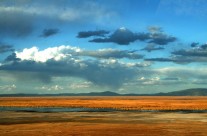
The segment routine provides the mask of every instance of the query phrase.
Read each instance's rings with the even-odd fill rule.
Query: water
[[[0,112],[4,111],[8,111],[25,112],[113,112],[117,111],[134,112],[169,112],[186,113],[207,113],[207,110],[123,110],[108,108],[85,108],[81,107],[79,108],[63,107],[0,107]]]
[[[115,109],[105,108],[98,108],[100,109],[94,108],[74,108],[66,107],[68,108],[62,107],[0,107],[0,111],[10,111],[25,112],[109,112],[116,111]]]

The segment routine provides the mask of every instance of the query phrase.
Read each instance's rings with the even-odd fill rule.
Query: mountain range
[[[0,97],[13,97],[34,96],[38,97],[39,96],[207,96],[207,89],[205,88],[194,88],[192,89],[188,89],[179,91],[175,91],[166,93],[162,93],[148,94],[135,94],[131,93],[127,94],[121,94],[109,91],[102,92],[98,92],[82,93],[69,93],[53,94],[1,94]]]

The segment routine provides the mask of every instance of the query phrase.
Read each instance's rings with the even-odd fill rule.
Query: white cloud
[[[62,86],[58,85],[55,85],[51,86],[43,86],[39,88],[36,89],[39,89],[49,91],[60,91],[64,89]]]
[[[16,89],[17,88],[15,84],[11,84],[13,85],[4,85],[0,86],[0,90],[5,91],[11,91]]]
[[[16,51],[16,57],[22,60],[30,60],[38,62],[45,62],[51,59],[53,59],[57,61],[66,59],[71,58],[75,59],[75,61],[79,61],[80,60],[76,60],[75,57],[91,57],[97,59],[101,58],[106,60],[100,60],[105,63],[112,64],[118,63],[118,59],[117,61],[116,59],[128,58],[126,59],[139,59],[143,57],[143,56],[132,51],[112,49],[108,49],[90,50],[84,50],[78,47],[62,45],[61,46],[53,47],[42,50],[40,50],[36,47],[28,48],[26,48],[21,52]],[[152,63],[148,62],[145,62],[141,63],[125,63],[128,67],[132,67],[136,66],[141,67],[146,67],[150,65]]]
[[[91,87],[92,83],[90,82],[84,82],[82,83],[74,83],[69,86],[70,89],[80,89],[87,88]]]
[[[66,58],[71,56],[71,52],[73,55],[76,51],[76,53],[81,51],[81,49],[77,47],[66,46],[62,45],[63,46],[55,47],[47,48],[47,49],[40,51],[39,50],[37,47],[33,47],[28,49],[29,48],[25,48],[22,52],[17,52],[17,51],[15,52],[18,59],[19,57],[22,60],[30,60],[38,62],[45,62],[50,59],[53,59],[57,61],[62,60]]]

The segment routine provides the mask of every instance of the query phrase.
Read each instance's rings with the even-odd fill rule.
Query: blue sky
[[[207,29],[207,2],[203,0],[144,0],[140,1],[136,0],[63,0],[2,0],[0,3],[0,93],[73,93],[97,91],[112,91],[120,93],[151,93],[175,91],[180,89],[197,88],[206,88],[207,78],[207,45],[206,41]]]

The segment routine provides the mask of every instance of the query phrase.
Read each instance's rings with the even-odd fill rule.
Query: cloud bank
[[[31,78],[35,78],[45,82],[51,82],[52,77],[77,77],[85,79],[97,85],[104,86],[108,86],[116,88],[121,86],[124,82],[128,82],[135,78],[136,76],[143,67],[147,67],[151,64],[145,63],[132,63],[120,62],[118,59],[126,57],[130,59],[138,59],[143,56],[137,54],[132,51],[122,51],[110,49],[107,49],[95,51],[84,51],[77,47],[67,46],[57,46],[59,47],[48,48],[44,50],[40,50],[36,47],[25,49],[21,52],[16,52],[6,59],[8,60],[0,66],[0,70],[8,71],[13,72],[24,73],[26,72]],[[94,57],[94,59],[85,59],[80,56]],[[95,58],[108,58],[102,60]]]
[[[171,52],[171,56],[167,58],[145,58],[146,61],[150,61],[167,62],[174,62],[180,64],[192,63],[199,62],[203,62],[203,63],[207,62],[207,44],[203,44],[199,46],[198,47],[198,43],[192,43],[191,46],[193,48],[187,49],[182,49]]]

